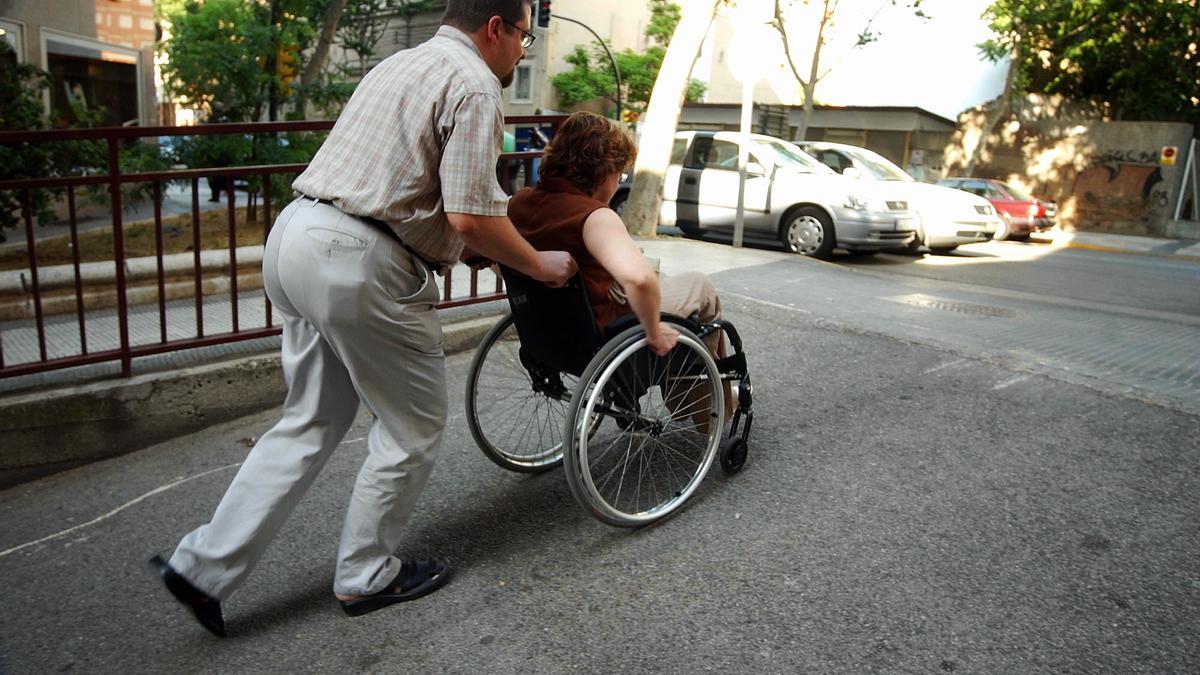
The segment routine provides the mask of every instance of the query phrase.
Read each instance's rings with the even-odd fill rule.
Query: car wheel
[[[952,252],[959,247],[956,245],[947,246],[930,247],[931,252],[939,254],[947,254]]]
[[[701,231],[697,226],[689,224],[677,223],[676,226],[683,234],[686,237],[694,239],[699,239],[701,236]]]
[[[628,192],[620,192],[611,199],[609,206],[612,210],[616,212],[619,216],[623,217],[626,204],[628,200]]]
[[[918,228],[912,241],[903,247],[891,250],[890,252],[900,253],[905,255],[922,256],[925,255],[921,249],[924,244],[923,232]]]
[[[805,207],[794,210],[785,216],[780,229],[780,238],[785,247],[791,252],[810,257],[821,259],[829,258],[836,241],[836,235],[833,224],[825,212],[815,207]]]
[[[993,240],[1006,240],[1010,235],[1011,229],[1008,217],[1002,217],[1000,225],[993,236]]]
[[[1010,234],[1009,239],[1013,241],[1024,242],[1030,240],[1030,233],[1026,232],[1027,233],[1015,234]]]

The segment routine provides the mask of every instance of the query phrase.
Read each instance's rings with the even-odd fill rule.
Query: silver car
[[[835,247],[865,253],[907,246],[914,238],[915,216],[904,199],[885,199],[874,186],[840,176],[799,149],[796,145],[770,136],[751,134],[748,138],[748,160],[744,200],[745,238],[780,240],[790,251],[817,258],[827,258]],[[694,236],[704,232],[733,233],[739,189],[738,153],[744,137],[737,132],[688,131],[677,134],[664,182],[660,225],[679,227],[686,234]],[[628,191],[618,191],[612,203],[616,209],[622,207]]]
[[[1004,224],[994,206],[988,200],[963,191],[917,181],[899,167],[879,154],[864,148],[844,144],[807,141],[797,145],[829,167],[845,176],[878,184],[891,198],[907,200],[918,216],[917,235],[909,246],[910,251],[917,252],[922,245],[935,252],[948,252],[963,244],[989,240]]]

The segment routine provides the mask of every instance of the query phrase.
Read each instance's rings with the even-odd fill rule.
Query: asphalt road
[[[1200,264],[1189,260],[1054,247],[1047,243],[1002,241],[964,246],[948,254],[929,254],[922,257],[888,254],[865,257],[846,256],[837,258],[840,264],[880,273],[956,282],[1058,298],[1200,317]]]
[[[884,274],[760,251],[734,252],[718,245],[654,243],[668,273],[690,261],[735,260],[712,270],[727,313],[746,339],[756,389],[756,416],[748,466],[732,479],[714,472],[682,513],[654,527],[631,532],[603,526],[575,504],[560,473],[518,477],[494,467],[473,446],[459,411],[469,354],[448,359],[453,416],[442,457],[409,528],[408,552],[445,552],[458,562],[456,579],[432,597],[352,620],[341,615],[329,592],[339,521],[364,448],[366,418],[360,419],[245,586],[225,604],[230,640],[213,639],[170,601],[145,571],[143,561],[207,518],[250,443],[275,421],[272,411],[0,493],[0,671],[531,672],[885,672],[1187,672],[1200,663],[1200,505],[1200,410],[1148,374],[1144,387],[1075,367],[1070,358],[990,345],[985,338],[1049,322],[1080,325],[1078,335],[1150,322],[1160,334],[1195,327],[1142,311],[1103,312],[1090,301],[1074,309],[1020,291]]]

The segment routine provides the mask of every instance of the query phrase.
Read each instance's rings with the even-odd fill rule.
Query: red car
[[[1047,230],[1054,226],[1058,207],[1054,201],[1036,197],[1010,184],[998,180],[973,178],[947,178],[938,181],[939,185],[963,190],[984,197],[992,203],[1005,222],[1005,226],[996,232],[994,239],[1009,239],[1021,241],[1028,239],[1031,232]]]

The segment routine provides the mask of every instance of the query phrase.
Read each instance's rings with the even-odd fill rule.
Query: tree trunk
[[[272,122],[278,120],[278,111],[280,100],[280,90],[277,73],[277,60],[279,55],[280,45],[279,36],[280,0],[271,0],[270,7],[270,22],[273,36],[271,50],[266,62],[270,79],[268,107],[268,120]]]
[[[981,158],[987,147],[989,138],[995,127],[1009,110],[1012,98],[1015,73],[1020,66],[1019,61],[1019,47],[1014,45],[1003,91],[995,101],[995,108],[987,114],[979,141],[975,145],[963,171],[964,177],[972,177],[977,164]]]
[[[810,63],[810,69],[808,78],[801,77],[792,56],[786,29],[786,22],[780,0],[776,0],[774,7],[774,19],[772,23],[781,36],[787,63],[803,92],[803,114],[796,132],[796,140],[804,141],[814,108],[815,89],[821,77],[819,69],[821,53],[824,46],[824,31],[836,11],[837,2],[833,0],[824,0],[821,19],[818,23],[815,46]]]
[[[302,116],[306,117],[306,98],[305,89],[316,82],[325,64],[342,14],[349,0],[332,0],[325,13],[322,28],[312,54],[305,65],[300,82],[300,89],[297,99],[297,107]]]
[[[634,234],[650,237],[655,236],[662,200],[662,187],[691,70],[721,0],[693,0],[685,6],[682,17],[673,34],[650,97],[642,126],[641,141],[634,173],[634,181],[624,213],[625,226]]]

